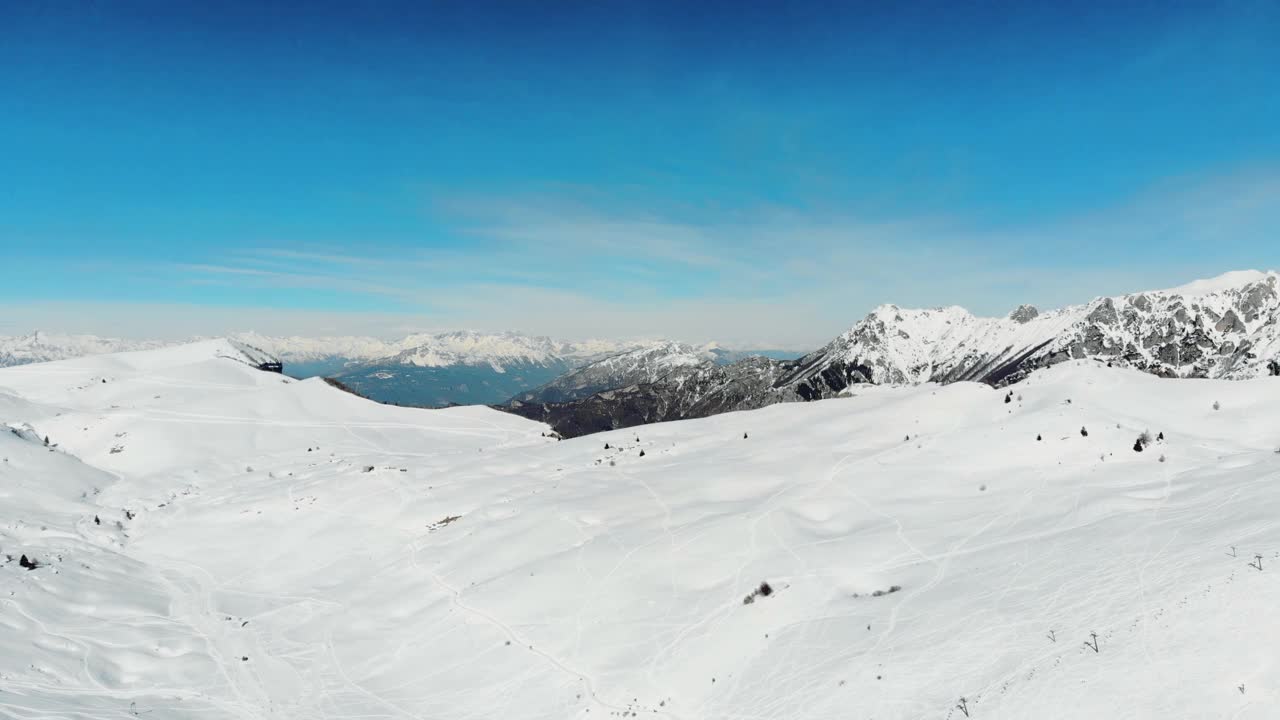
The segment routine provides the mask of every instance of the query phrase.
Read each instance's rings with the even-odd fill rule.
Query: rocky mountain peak
[[[1249,271],[1191,283],[1180,288],[1098,298],[1085,304],[1044,312],[1026,304],[1002,318],[977,317],[957,306],[916,310],[883,304],[818,351],[795,360],[756,359],[710,368],[693,360],[688,367],[657,372],[595,376],[570,387],[561,378],[550,384],[569,393],[542,395],[537,407],[525,406],[515,411],[549,422],[569,435],[645,422],[693,417],[784,402],[816,400],[840,395],[856,384],[906,384],[976,381],[998,386],[1017,382],[1035,370],[1069,360],[1089,359],[1169,377],[1244,378],[1280,374],[1280,285],[1276,274]]]
[[[1008,319],[1020,324],[1028,322],[1039,316],[1039,311],[1035,306],[1027,304],[1022,304],[1009,313]]]

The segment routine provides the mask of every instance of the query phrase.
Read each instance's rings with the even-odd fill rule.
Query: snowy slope
[[[0,717],[337,718],[519,717],[930,718],[977,718],[1271,718],[1280,713],[1280,627],[1270,621],[1280,596],[1280,498],[1272,488],[1280,468],[1280,382],[1171,380],[1090,361],[1071,361],[1031,375],[1007,404],[1004,391],[973,383],[858,388],[856,396],[652,426],[560,442],[541,436],[546,427],[482,407],[429,411],[375,405],[325,385],[254,370],[225,342],[0,370],[0,421],[29,424],[30,432],[0,433],[0,551],[16,558],[0,565]],[[1138,454],[1132,443],[1145,428],[1166,438]],[[32,571],[17,566],[20,554],[44,564]]]

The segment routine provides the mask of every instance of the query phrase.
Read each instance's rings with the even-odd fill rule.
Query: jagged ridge
[[[646,422],[690,418],[784,402],[807,401],[833,397],[860,383],[907,384],[970,381],[1001,385],[1017,382],[1034,370],[1067,360],[1091,358],[1167,377],[1239,379],[1280,373],[1280,275],[1246,270],[1171,289],[1100,298],[1084,305],[1043,313],[1023,304],[1004,318],[978,318],[962,308],[904,309],[890,304],[878,307],[852,328],[817,351],[792,362],[755,358],[719,368],[702,364],[673,367],[659,377],[634,381],[588,396],[566,392],[560,402],[553,393],[534,393],[509,405],[511,411],[552,424],[561,434],[574,435]],[[549,385],[584,390],[599,386],[577,382],[582,377],[628,379],[599,364],[588,365]]]

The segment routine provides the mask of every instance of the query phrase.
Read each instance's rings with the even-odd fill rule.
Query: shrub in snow
[[[644,457],[645,455],[645,453],[643,449],[639,451],[639,457]]]
[[[743,598],[743,605],[754,604],[756,597],[768,597],[773,593],[773,589],[767,581],[762,581],[759,586]]]
[[[1088,432],[1086,428],[1087,427],[1082,426],[1080,430],[1080,432],[1081,436],[1086,437],[1088,436]]]
[[[1038,434],[1036,440],[1038,441],[1042,441],[1042,436]]]
[[[1091,633],[1092,642],[1088,641],[1085,641],[1085,645],[1095,651],[1095,653],[1099,652],[1098,646],[1097,637],[1096,633]]]
[[[1220,404],[1218,401],[1214,401],[1212,408],[1216,411],[1220,410]]]
[[[1166,458],[1163,454],[1159,456],[1158,461],[1162,463],[1166,462]]]
[[[748,439],[748,433],[746,432],[744,432],[743,437],[743,439]]]
[[[1012,402],[1013,394],[1011,390],[1005,397],[1004,400],[1005,404],[1008,404]]]

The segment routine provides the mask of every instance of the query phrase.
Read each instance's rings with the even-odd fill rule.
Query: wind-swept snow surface
[[[0,370],[0,475],[0,555],[0,639],[0,718],[586,718],[626,716],[680,718],[1273,718],[1280,714],[1280,624],[1273,622],[1280,589],[1280,380],[1170,380],[1081,360],[1038,371],[1010,391],[974,384],[858,388],[855,396],[637,428],[558,443],[542,425],[480,407],[425,411],[375,405],[325,385],[258,371],[233,356],[237,346],[219,342]]]

